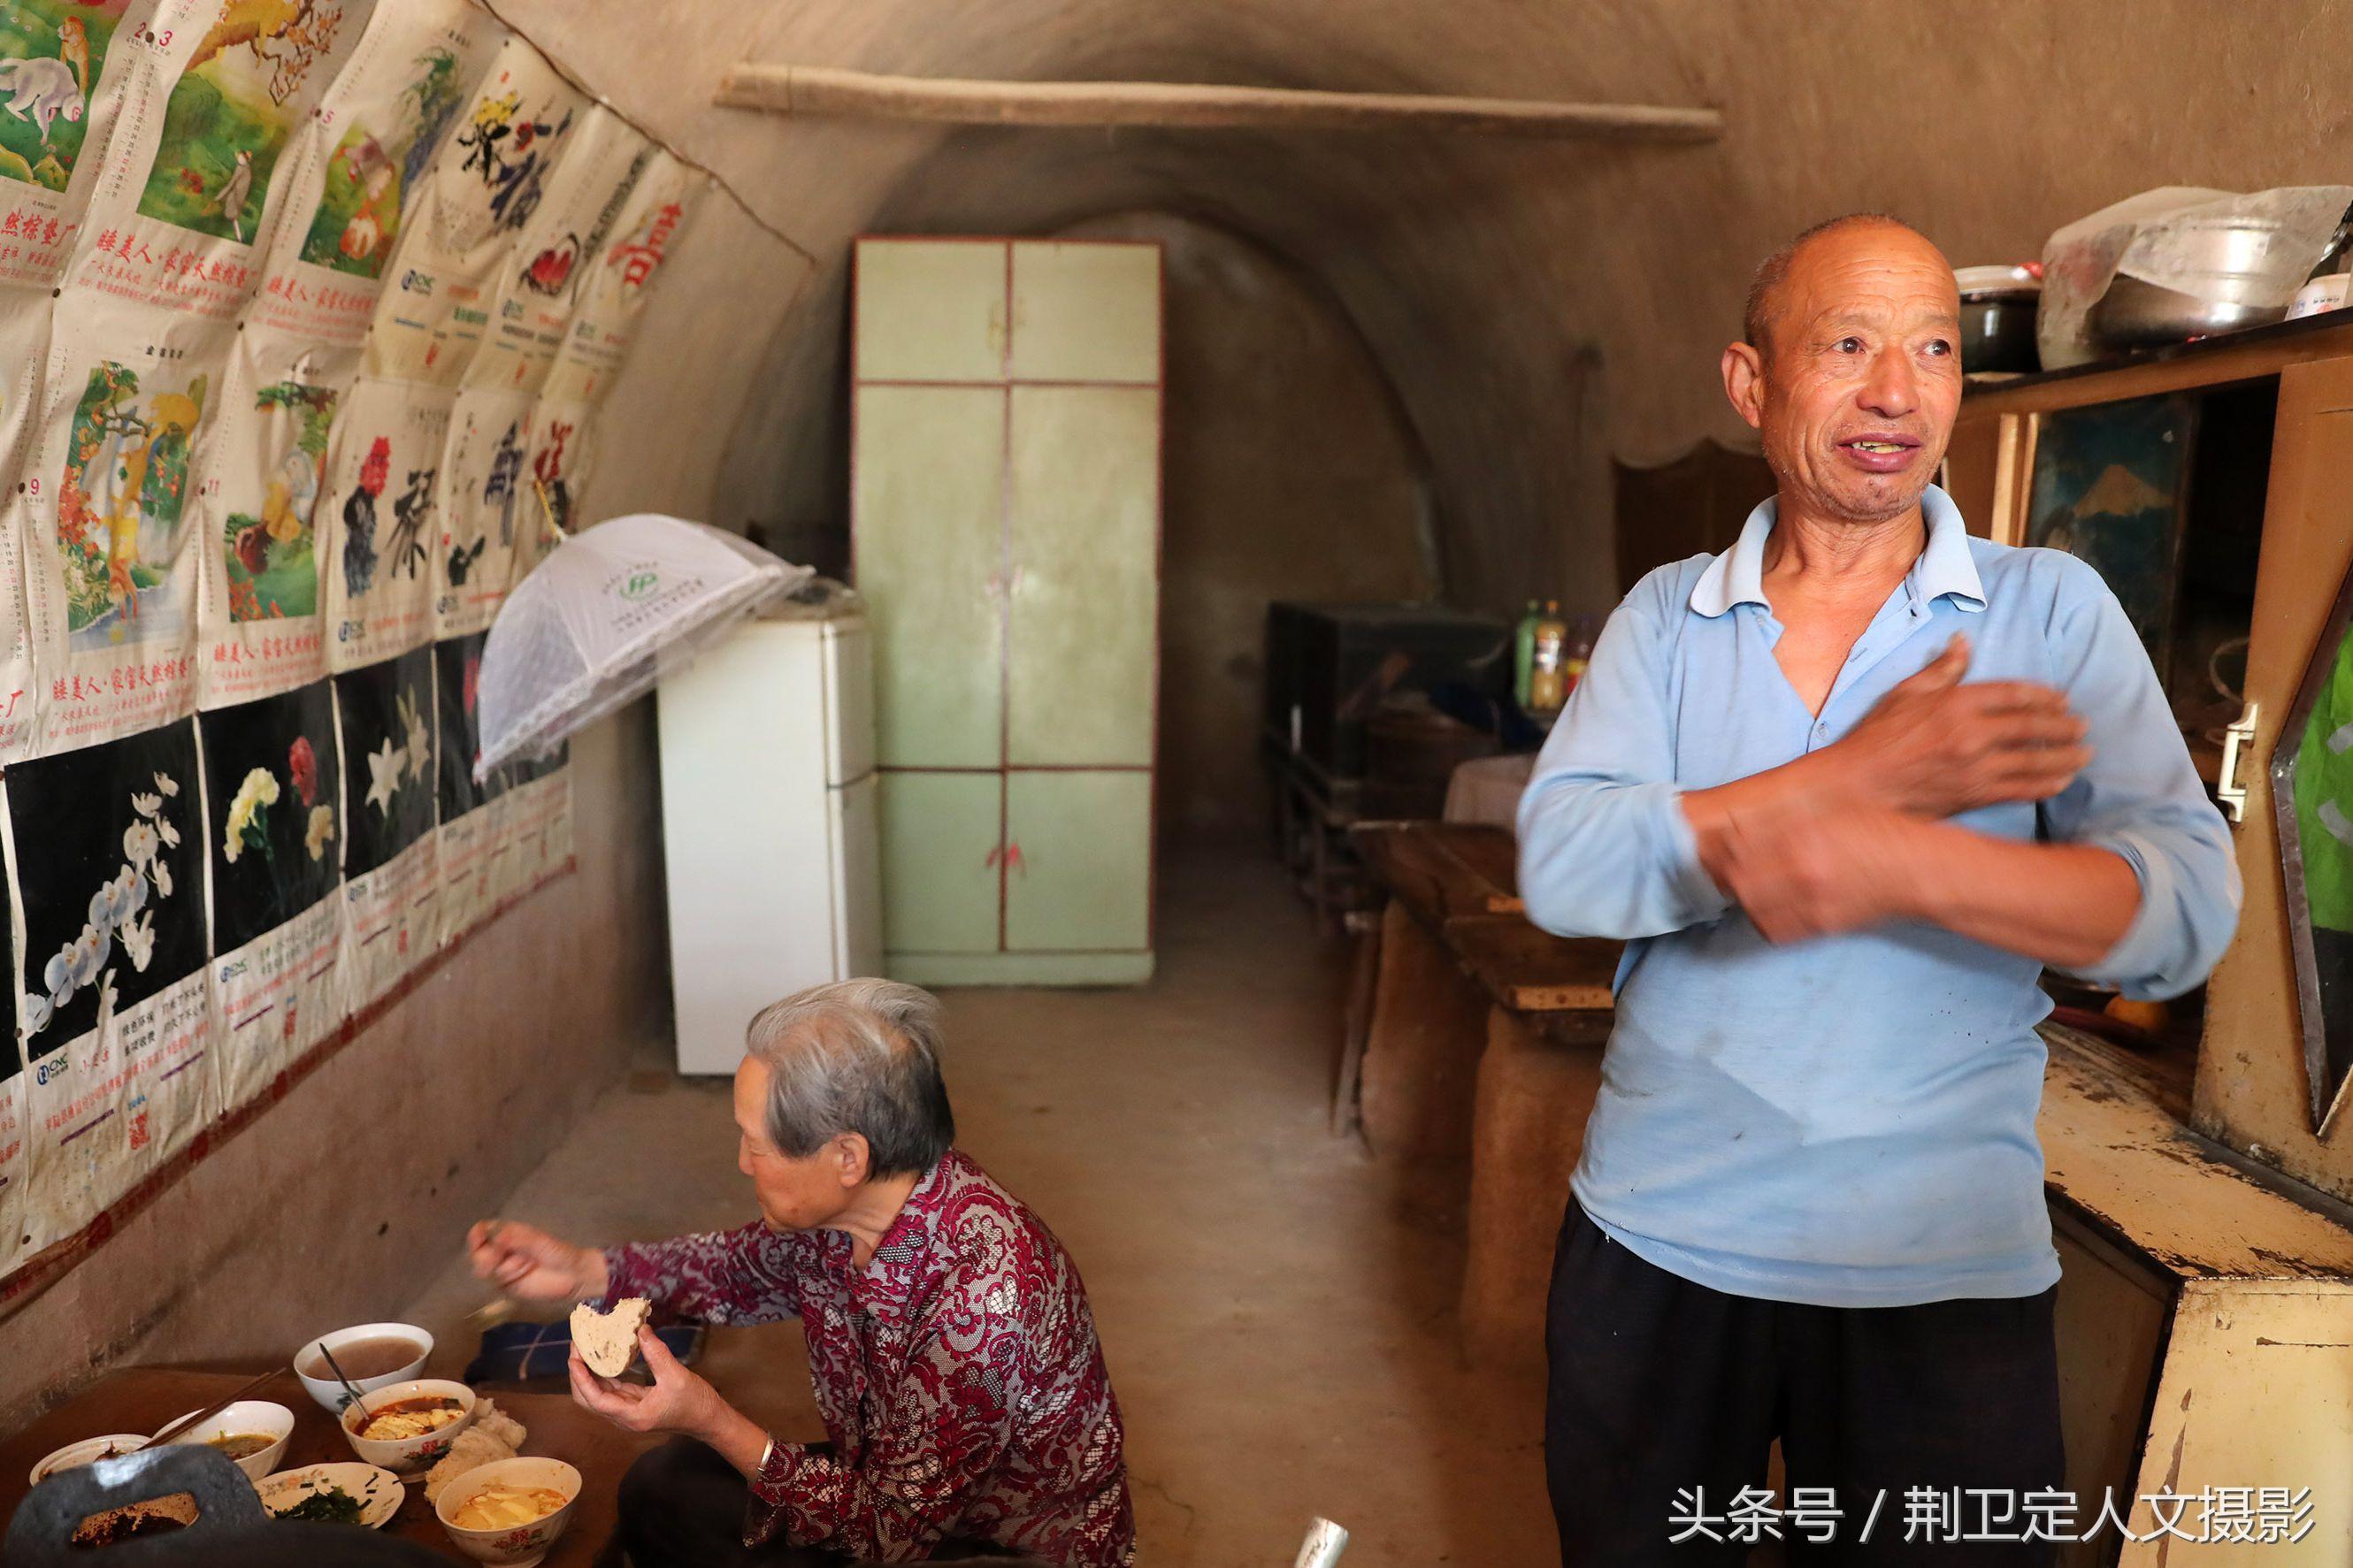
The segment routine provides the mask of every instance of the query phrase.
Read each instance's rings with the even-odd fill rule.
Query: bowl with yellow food
[[[567,1526],[582,1488],[581,1475],[572,1465],[548,1458],[517,1458],[489,1463],[466,1471],[444,1487],[435,1505],[436,1515],[453,1542],[467,1556],[495,1568],[526,1568],[538,1563]]]
[[[456,1437],[470,1425],[480,1405],[474,1392],[463,1383],[435,1379],[414,1379],[366,1393],[345,1407],[338,1420],[347,1440],[359,1459],[405,1477],[420,1473],[446,1455]]]
[[[211,1417],[171,1439],[173,1445],[201,1445],[214,1447],[231,1459],[251,1479],[257,1481],[269,1475],[286,1450],[294,1428],[294,1413],[283,1405],[264,1401],[239,1401],[221,1409]]]

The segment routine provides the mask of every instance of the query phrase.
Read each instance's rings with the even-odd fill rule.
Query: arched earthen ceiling
[[[1802,6],[1670,0],[997,0],[987,5],[912,0],[749,7],[705,0],[501,0],[500,9],[589,86],[725,179],[798,256],[738,218],[699,224],[655,310],[712,409],[674,460],[715,477],[734,431],[720,521],[788,476],[795,412],[837,391],[840,273],[850,237],[868,229],[1045,233],[1108,210],[1164,207],[1232,227],[1315,276],[1356,322],[1430,454],[1456,593],[1499,605],[1540,574],[1588,606],[1607,602],[1607,569],[1574,576],[1607,537],[1605,455],[1657,462],[1704,434],[1741,435],[1713,381],[1752,260],[1803,223],[1853,207],[1893,208],[1924,226],[1960,264],[2034,255],[2052,228],[2103,204],[2159,183],[2247,188],[2345,177],[2353,8],[2319,0],[2266,7],[2141,8],[2083,0],[1923,7],[1836,0]],[[787,120],[709,102],[727,67],[744,58],[919,75],[1183,80],[1717,106],[1726,121],[1719,143],[1680,147],[1420,135],[1014,132]],[[641,355],[616,399],[659,419],[680,372]]]

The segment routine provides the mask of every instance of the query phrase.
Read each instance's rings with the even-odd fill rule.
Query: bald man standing
[[[2161,998],[2199,984],[2232,934],[2240,893],[2228,829],[2203,791],[2141,642],[2097,574],[2068,555],[1972,539],[1952,500],[1932,484],[1961,398],[1956,279],[1937,248],[1895,219],[1857,215],[1810,229],[1759,268],[1743,336],[1721,359],[1725,393],[1760,439],[1778,485],[1729,551],[1651,572],[1616,611],[1519,806],[1520,876],[1531,919],[1555,933],[1628,938],[1615,1025],[1556,1258],[1549,1320],[1548,1467],[1565,1564],[1741,1560],[1746,1551],[1725,1523],[1781,1442],[1791,1503],[1808,1500],[1834,1562],[2047,1562],[2063,1528],[2046,1495],[2064,1486],[2052,1310],[2057,1278],[2035,1128],[2043,1069],[2044,965]],[[1958,1496],[1950,1528],[1918,1529],[1908,1500],[1917,1489]]]

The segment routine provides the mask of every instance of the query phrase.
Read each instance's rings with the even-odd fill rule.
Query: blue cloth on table
[[[508,1322],[483,1332],[478,1354],[464,1371],[464,1381],[470,1384],[482,1381],[516,1382],[566,1375],[571,1340],[568,1317],[553,1322]],[[699,1354],[704,1328],[699,1324],[686,1323],[657,1327],[654,1331],[664,1345],[682,1364],[691,1364]]]

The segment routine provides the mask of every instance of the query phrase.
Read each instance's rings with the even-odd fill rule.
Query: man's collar
[[[1983,610],[1985,603],[1981,581],[1974,562],[1964,521],[1956,505],[1939,487],[1926,487],[1921,502],[1927,531],[1926,543],[1906,580],[1908,591],[1924,603],[1948,595],[1964,610]],[[1765,548],[1777,517],[1778,500],[1768,497],[1750,512],[1735,544],[1712,562],[1690,593],[1689,608],[1712,619],[1746,602],[1769,607],[1761,583]]]

